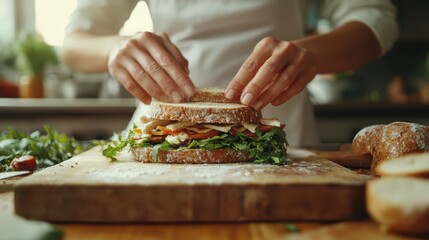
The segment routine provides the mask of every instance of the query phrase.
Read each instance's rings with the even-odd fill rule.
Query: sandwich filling
[[[259,124],[241,123],[243,124],[212,124],[198,123],[187,121],[174,121],[150,119],[143,117],[140,126],[136,126],[127,133],[119,137],[103,151],[103,155],[112,159],[127,146],[131,148],[146,147],[153,147],[153,159],[158,160],[158,151],[167,150],[200,149],[210,150],[223,149],[232,149],[245,152],[254,163],[261,163],[282,164],[286,164],[286,152],[288,144],[286,139],[286,135],[283,129],[285,125],[280,123],[277,119],[261,119]]]

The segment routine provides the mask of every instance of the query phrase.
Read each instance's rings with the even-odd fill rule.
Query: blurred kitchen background
[[[89,75],[71,71],[55,57],[63,41],[65,27],[70,14],[76,6],[75,0],[0,0],[0,131],[6,130],[10,126],[21,131],[28,132],[40,129],[47,124],[73,136],[80,140],[95,139],[105,139],[126,127],[136,106],[136,101],[113,79],[107,74]],[[308,87],[313,101],[318,130],[322,143],[327,145],[350,142],[357,131],[367,125],[397,121],[408,121],[429,125],[429,0],[392,1],[397,7],[397,18],[401,36],[391,51],[383,57],[351,72],[318,76]],[[146,4],[141,1],[121,31],[122,34],[133,34],[138,31],[151,30],[152,26]],[[307,33],[330,31],[329,23],[320,18],[319,10],[321,0],[313,0],[309,8],[310,12],[307,23]],[[34,69],[27,65],[36,62],[36,69],[43,70],[43,79],[37,79]],[[42,89],[37,90],[37,83]],[[33,91],[26,91],[30,86]],[[28,49],[39,49],[34,51]]]

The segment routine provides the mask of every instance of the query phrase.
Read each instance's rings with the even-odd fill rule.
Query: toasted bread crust
[[[188,164],[215,163],[228,163],[243,162],[250,161],[249,155],[243,152],[237,150],[231,149],[203,150],[205,149],[185,149],[183,150],[160,150],[158,153],[158,163]],[[148,163],[156,161],[153,158],[153,148],[149,147],[139,147],[131,149],[136,160]]]
[[[250,107],[244,105],[231,103],[225,103],[221,104],[217,103],[181,103],[177,104],[152,101],[147,116],[152,119],[157,119],[177,121],[189,121],[197,123],[235,124],[246,123],[253,123],[258,124],[262,116],[261,111],[256,111]]]
[[[415,153],[425,152],[429,151],[429,136],[423,127],[419,124],[402,122],[395,122],[385,126],[378,136],[375,139],[372,148],[373,161],[371,165],[371,171],[376,175],[380,175],[378,167],[381,163],[397,157]]]
[[[200,88],[195,92],[193,96],[186,100],[189,102],[203,102],[222,103],[240,103],[239,99],[234,100],[228,99],[225,96],[225,89],[221,88],[211,87],[207,87],[203,88]]]
[[[352,152],[359,154],[370,154],[373,159],[371,166],[372,173],[376,175],[380,175],[378,168],[379,164],[381,163],[397,157],[415,153],[428,152],[429,150],[429,136],[428,131],[429,127],[414,123],[404,122],[394,122],[387,125],[374,125],[366,127],[357,133],[352,143]]]
[[[363,154],[371,154],[371,148],[377,136],[383,128],[386,125],[371,125],[360,130],[355,136],[352,143],[352,150],[354,153]]]

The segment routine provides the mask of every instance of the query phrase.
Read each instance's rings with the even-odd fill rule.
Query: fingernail
[[[187,84],[184,88],[184,90],[187,96],[190,97],[194,94],[194,91],[192,87],[188,85]]]
[[[262,108],[263,104],[263,102],[261,101],[257,101],[254,105],[254,109],[256,110],[260,110]]]
[[[225,95],[227,99],[233,99],[235,94],[235,90],[233,89],[229,89],[226,93],[226,95]]]
[[[253,101],[252,100],[253,97],[251,93],[246,93],[242,99],[241,102],[246,105],[251,105],[249,104]]]
[[[176,102],[180,102],[182,99],[182,97],[180,93],[176,91],[175,90],[172,94],[173,100]]]

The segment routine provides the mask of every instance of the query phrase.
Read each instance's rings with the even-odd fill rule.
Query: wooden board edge
[[[366,213],[364,199],[364,185],[350,186],[344,186],[328,185],[324,187],[308,185],[304,186],[300,184],[285,186],[271,184],[266,186],[256,185],[244,186],[234,185],[224,185],[222,190],[217,186],[178,186],[141,187],[137,185],[133,185],[126,189],[118,187],[90,186],[84,188],[76,186],[44,186],[30,187],[23,185],[15,188],[15,212],[23,217],[54,222],[91,222],[95,223],[140,222],[219,222],[274,221],[306,220],[331,221],[358,219],[365,217]],[[316,197],[320,201],[313,201]],[[89,196],[84,198],[76,196]],[[204,195],[203,200],[199,196]],[[176,201],[172,205],[171,201]]]

